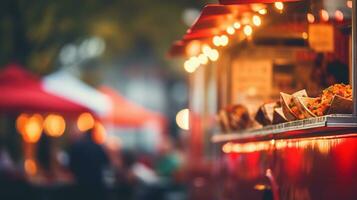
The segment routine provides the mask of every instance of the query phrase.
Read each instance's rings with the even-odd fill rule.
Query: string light
[[[236,21],[233,25],[234,28],[236,29],[240,29],[241,27],[241,23],[237,22]]]
[[[192,57],[184,63],[184,68],[188,73],[192,73],[199,67],[200,63],[199,59],[196,57]]]
[[[327,11],[322,9],[320,12],[321,18],[323,21],[329,21],[329,15]]]
[[[29,118],[29,115],[22,113],[24,114],[20,114],[16,120],[16,127],[18,132],[22,135],[26,134],[25,133],[25,127],[27,122]]]
[[[284,8],[284,4],[281,2],[275,2],[274,5],[277,10],[282,11]]]
[[[267,9],[263,8],[264,9],[261,9],[257,12],[262,15],[266,15],[267,13]]]
[[[218,47],[219,46],[221,45],[221,40],[219,36],[214,36],[212,41],[214,45]]]
[[[344,17],[344,15],[342,11],[338,10],[336,10],[335,13],[335,19],[338,21],[343,21]]]
[[[223,34],[220,38],[220,45],[223,46],[227,46],[229,42],[229,40],[228,36],[224,35]]]
[[[83,113],[78,117],[77,124],[78,129],[82,132],[84,132],[88,130],[93,128],[94,126],[95,121],[93,117],[90,113],[86,112],[87,113]]]
[[[307,21],[310,23],[314,23],[315,22],[315,18],[313,14],[309,13],[307,15]]]
[[[250,25],[246,25],[243,30],[243,31],[246,36],[251,36],[253,32],[253,30],[251,26]]]
[[[233,27],[229,26],[226,31],[227,31],[228,34],[233,35],[235,33],[235,29]]]
[[[54,137],[59,137],[63,135],[66,126],[65,121],[63,117],[59,115],[54,115],[52,114],[47,116],[44,122],[44,128],[47,135]]]
[[[307,32],[303,32],[302,35],[303,39],[306,39],[304,40],[308,39],[308,33]]]
[[[202,50],[203,54],[207,56],[207,58],[211,50],[211,47],[205,44],[205,45],[202,46]]]
[[[200,64],[204,65],[208,63],[208,59],[206,55],[204,54],[200,54],[198,57],[198,59],[200,63]]]
[[[254,15],[252,19],[254,25],[256,26],[260,26],[262,22],[261,23],[261,19],[258,15]]]
[[[25,133],[23,136],[23,138],[26,142],[31,143],[36,143],[40,138],[42,134],[43,126],[43,117],[39,114],[35,114],[29,118],[24,128]]]
[[[189,109],[184,109],[180,111],[179,111],[176,116],[176,122],[178,126],[179,127],[184,130],[189,130]]]

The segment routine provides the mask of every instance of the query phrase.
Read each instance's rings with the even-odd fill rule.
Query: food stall
[[[190,123],[189,156],[192,173],[192,199],[355,199],[357,192],[354,188],[357,184],[357,138],[357,101],[355,97],[356,92],[356,60],[355,41],[356,36],[355,25],[355,1],[298,1],[248,0],[221,0],[219,4],[210,4],[204,7],[200,15],[181,40],[174,43],[168,55],[185,57],[184,68],[189,73],[190,95]]]

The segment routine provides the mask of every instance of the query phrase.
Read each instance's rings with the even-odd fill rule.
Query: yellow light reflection
[[[66,125],[64,118],[61,116],[52,114],[47,116],[44,122],[44,129],[47,134],[48,135],[54,137],[59,137],[63,135],[64,131],[65,131]]]
[[[24,163],[24,167],[26,174],[30,175],[31,176],[35,175],[37,172],[37,166],[34,160],[30,159],[26,159]]]
[[[93,128],[94,126],[95,121],[93,116],[90,113],[86,112],[87,113],[83,113],[78,117],[77,121],[77,125],[78,129],[82,132],[84,132],[88,130]]]

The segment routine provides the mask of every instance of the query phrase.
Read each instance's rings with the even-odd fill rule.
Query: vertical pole
[[[356,117],[357,117],[357,43],[356,45],[357,39],[357,0],[353,0],[352,15],[352,77],[353,97],[353,116]]]

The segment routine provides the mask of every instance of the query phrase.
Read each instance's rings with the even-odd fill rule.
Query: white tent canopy
[[[111,111],[112,105],[110,98],[105,95],[106,94],[101,93],[94,88],[86,84],[74,76],[64,70],[60,70],[43,78],[43,86],[46,91],[53,94],[77,103],[87,107],[100,116],[106,115]]]

